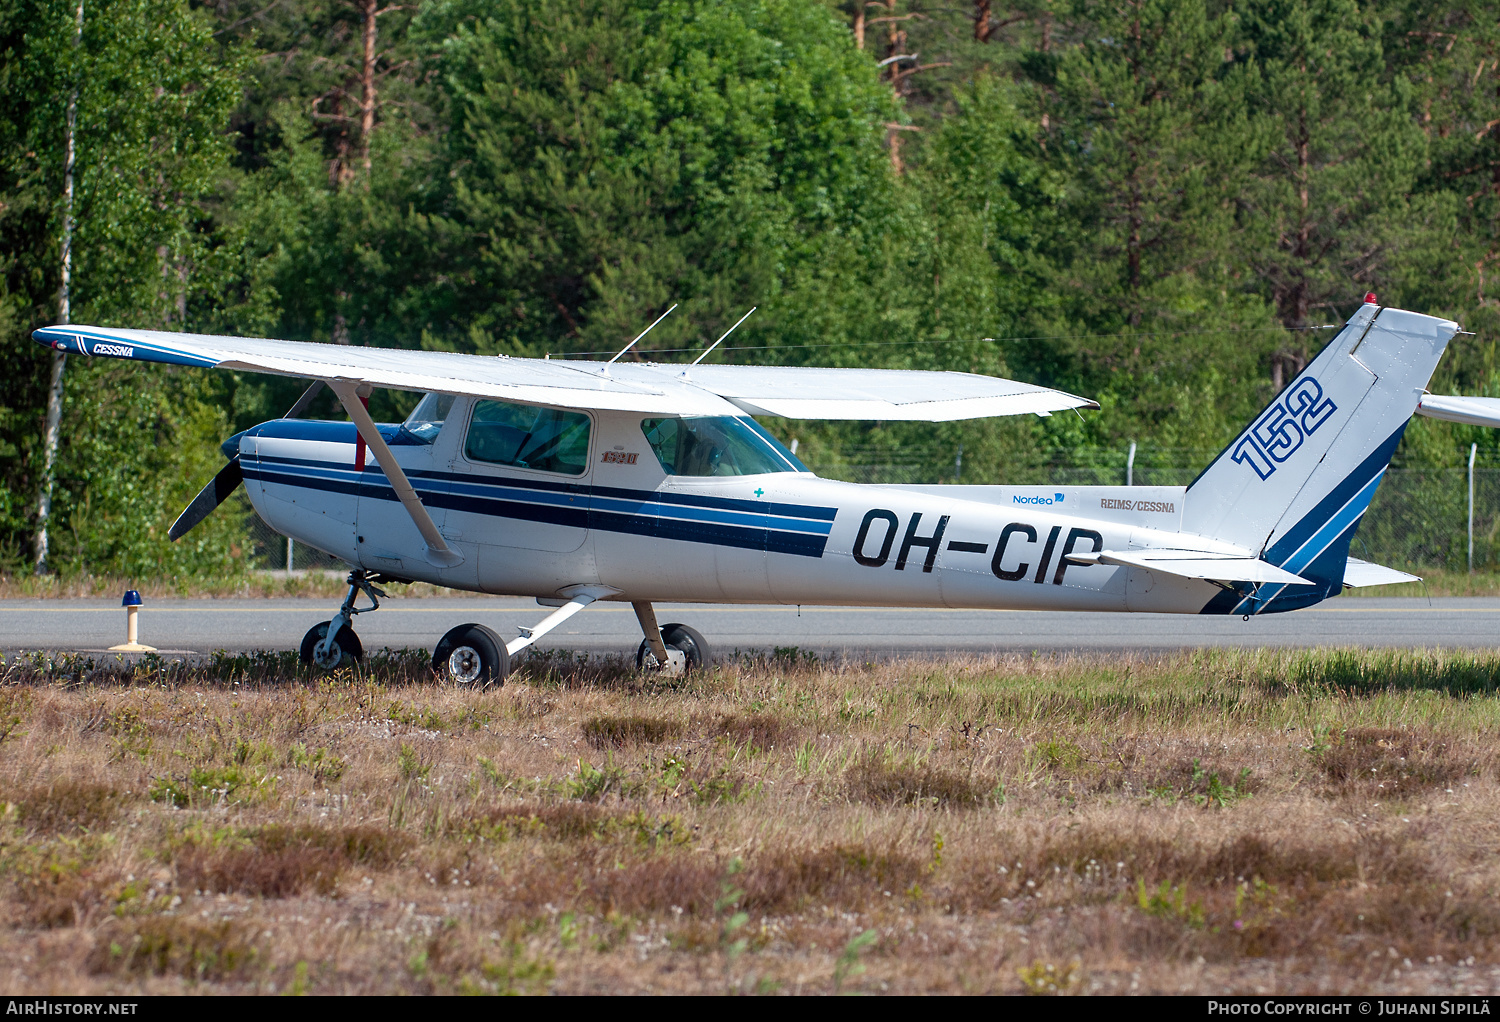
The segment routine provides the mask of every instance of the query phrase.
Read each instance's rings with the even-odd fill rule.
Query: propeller
[[[170,539],[175,542],[201,522],[221,504],[243,481],[239,450],[240,433],[226,440],[222,449],[229,462],[197,495],[171,526],[168,534]],[[325,384],[320,380],[310,385],[283,418],[295,418],[305,411]]]
[[[196,496],[169,529],[169,538],[175,542],[202,521],[226,499],[243,481],[240,458],[237,453],[232,459]]]

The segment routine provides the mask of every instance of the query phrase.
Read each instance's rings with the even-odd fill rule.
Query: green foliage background
[[[761,309],[717,356],[731,361],[958,369],[1012,376],[1099,398],[1092,415],[915,426],[863,423],[769,423],[821,464],[837,466],[844,451],[963,446],[965,482],[1035,480],[1060,465],[1114,464],[1130,439],[1150,452],[1217,449],[1300,369],[1370,289],[1386,303],[1457,318],[1475,334],[1457,339],[1434,387],[1496,394],[1494,269],[1500,230],[1500,6],[1330,0],[1021,0],[1017,3],[827,0],[431,0],[382,10],[373,60],[373,122],[362,128],[362,6],[337,0],[86,0],[83,44],[71,45],[77,0],[0,0],[0,344],[10,371],[0,380],[0,568],[23,570],[34,524],[47,359],[28,332],[57,318],[64,107],[79,92],[78,226],[73,299],[75,321],[485,353],[576,355],[614,350],[673,301],[681,307],[651,335],[652,359],[687,359],[754,304]],[[217,441],[291,405],[298,382],[73,361],[70,365],[52,549],[61,571],[220,577],[240,566],[242,521],[224,512],[174,546],[165,525],[220,464]],[[1500,458],[1492,432],[1418,420],[1398,457],[1410,467],[1456,467],[1471,441]],[[382,393],[374,409],[398,416],[411,397]]]

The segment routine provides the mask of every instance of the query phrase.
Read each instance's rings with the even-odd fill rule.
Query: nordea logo
[[[1029,496],[1013,495],[1013,504],[1050,505],[1064,502],[1065,494],[1056,491],[1052,496],[1040,495],[1033,495]]]

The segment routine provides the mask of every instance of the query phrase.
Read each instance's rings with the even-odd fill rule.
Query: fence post
[[[292,573],[294,558],[294,542],[291,537],[287,537],[286,558],[286,569],[288,573]]]
[[[1468,571],[1472,574],[1474,569],[1473,565],[1474,555],[1474,473],[1477,450],[1477,443],[1472,443],[1468,463],[1468,509],[1467,522],[1468,544]]]
[[[957,448],[955,460],[955,473],[954,478],[955,484],[959,482],[961,475],[963,456],[963,446],[961,442]]]
[[[1133,486],[1133,467],[1137,446],[1136,441],[1131,441],[1127,457],[1126,476],[1126,486]]]

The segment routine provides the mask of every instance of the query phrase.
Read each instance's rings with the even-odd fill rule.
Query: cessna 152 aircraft
[[[170,529],[175,541],[243,483],[255,509],[275,530],[349,562],[348,594],[331,620],[314,625],[302,642],[302,659],[329,668],[362,656],[353,617],[378,608],[382,582],[419,580],[463,590],[533,597],[556,611],[508,643],[480,623],[461,624],[436,643],[432,667],[454,684],[503,682],[513,656],[595,601],[629,601],[644,631],[637,664],[674,673],[709,660],[705,637],[685,624],[658,625],[652,604],[664,601],[1021,609],[1254,615],[1308,607],[1349,587],[1415,580],[1415,576],[1349,558],[1349,544],[1413,412],[1500,425],[1500,411],[1477,399],[1424,397],[1424,389],[1458,324],[1379,305],[1372,294],[1315,360],[1187,487],[860,485],[817,478],[753,417],[940,421],[1097,407],[1094,402],[1046,388],[966,373],[794,367],[542,360],[67,325],[35,330],[38,343],[81,355],[275,374],[316,381],[285,417],[252,428],[224,443],[229,462]],[[373,387],[426,392],[404,424],[376,424],[365,407]],[[351,422],[299,419],[321,385],[333,389]]]

